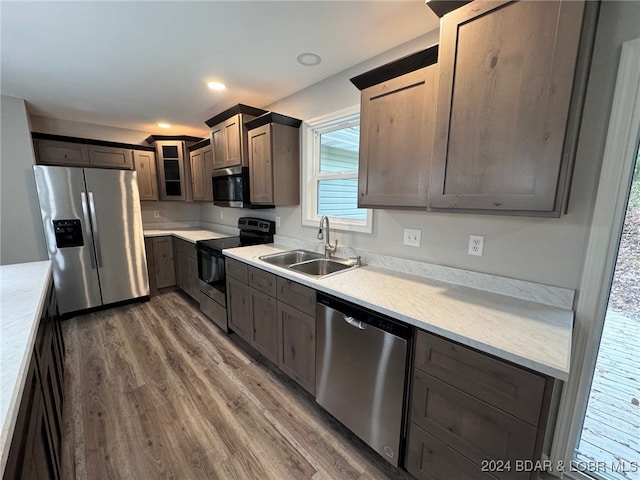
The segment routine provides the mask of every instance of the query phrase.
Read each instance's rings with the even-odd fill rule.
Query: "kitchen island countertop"
[[[1,424],[0,449],[0,474],[4,472],[17,416],[24,387],[25,378],[30,364],[41,313],[44,306],[51,273],[51,261],[46,261],[0,266],[0,420]]]
[[[272,244],[223,250],[225,255],[326,293],[343,299],[500,358],[562,380],[566,382],[569,373],[573,317],[573,310],[543,304],[468,287],[421,277],[379,267],[365,266],[318,279],[262,261],[258,257],[291,249]]]

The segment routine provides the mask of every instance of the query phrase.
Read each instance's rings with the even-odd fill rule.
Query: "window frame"
[[[320,173],[319,140],[321,134],[360,123],[360,105],[350,107],[305,121],[302,125],[302,152],[303,156],[302,181],[302,225],[318,227],[321,217],[318,213],[318,180],[326,180],[348,178],[353,178],[353,172]],[[371,209],[366,209],[366,220],[360,220],[329,216],[331,229],[371,234],[373,230],[373,213]]]

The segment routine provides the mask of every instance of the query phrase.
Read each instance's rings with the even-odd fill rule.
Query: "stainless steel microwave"
[[[249,167],[238,166],[229,168],[214,170],[212,175],[213,195],[213,204],[218,206],[246,208],[250,207]]]

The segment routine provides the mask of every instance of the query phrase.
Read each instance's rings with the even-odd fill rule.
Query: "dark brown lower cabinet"
[[[311,394],[315,394],[315,327],[316,293],[314,289],[308,287],[236,260],[226,258],[227,308],[229,327],[252,346],[280,368],[285,373]]]
[[[53,284],[49,285],[48,300],[42,313],[35,344],[27,374],[3,478],[6,480],[31,479],[45,480],[61,478],[60,462],[62,433],[63,371],[64,346]]]
[[[479,479],[530,480],[538,477],[538,472],[525,470],[522,466],[540,459],[546,426],[553,380],[545,376],[516,366],[419,330],[416,339],[415,358],[412,378],[406,465],[407,470],[419,479],[438,480]],[[484,387],[479,386],[477,379],[487,377]],[[517,400],[524,393],[528,394],[528,402]],[[514,398],[511,406],[502,400],[507,397]]]
[[[410,433],[411,440],[408,445],[407,459],[408,457],[407,470],[420,479],[439,480],[447,479],[454,480],[497,480],[494,476],[487,472],[483,472],[473,463],[416,425],[412,423]]]

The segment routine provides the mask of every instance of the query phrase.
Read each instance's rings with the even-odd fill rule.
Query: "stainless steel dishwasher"
[[[398,467],[404,421],[403,414],[409,348],[412,331],[410,327],[382,315],[376,314],[349,303],[318,293],[316,335],[316,401],[331,414],[393,465]]]

